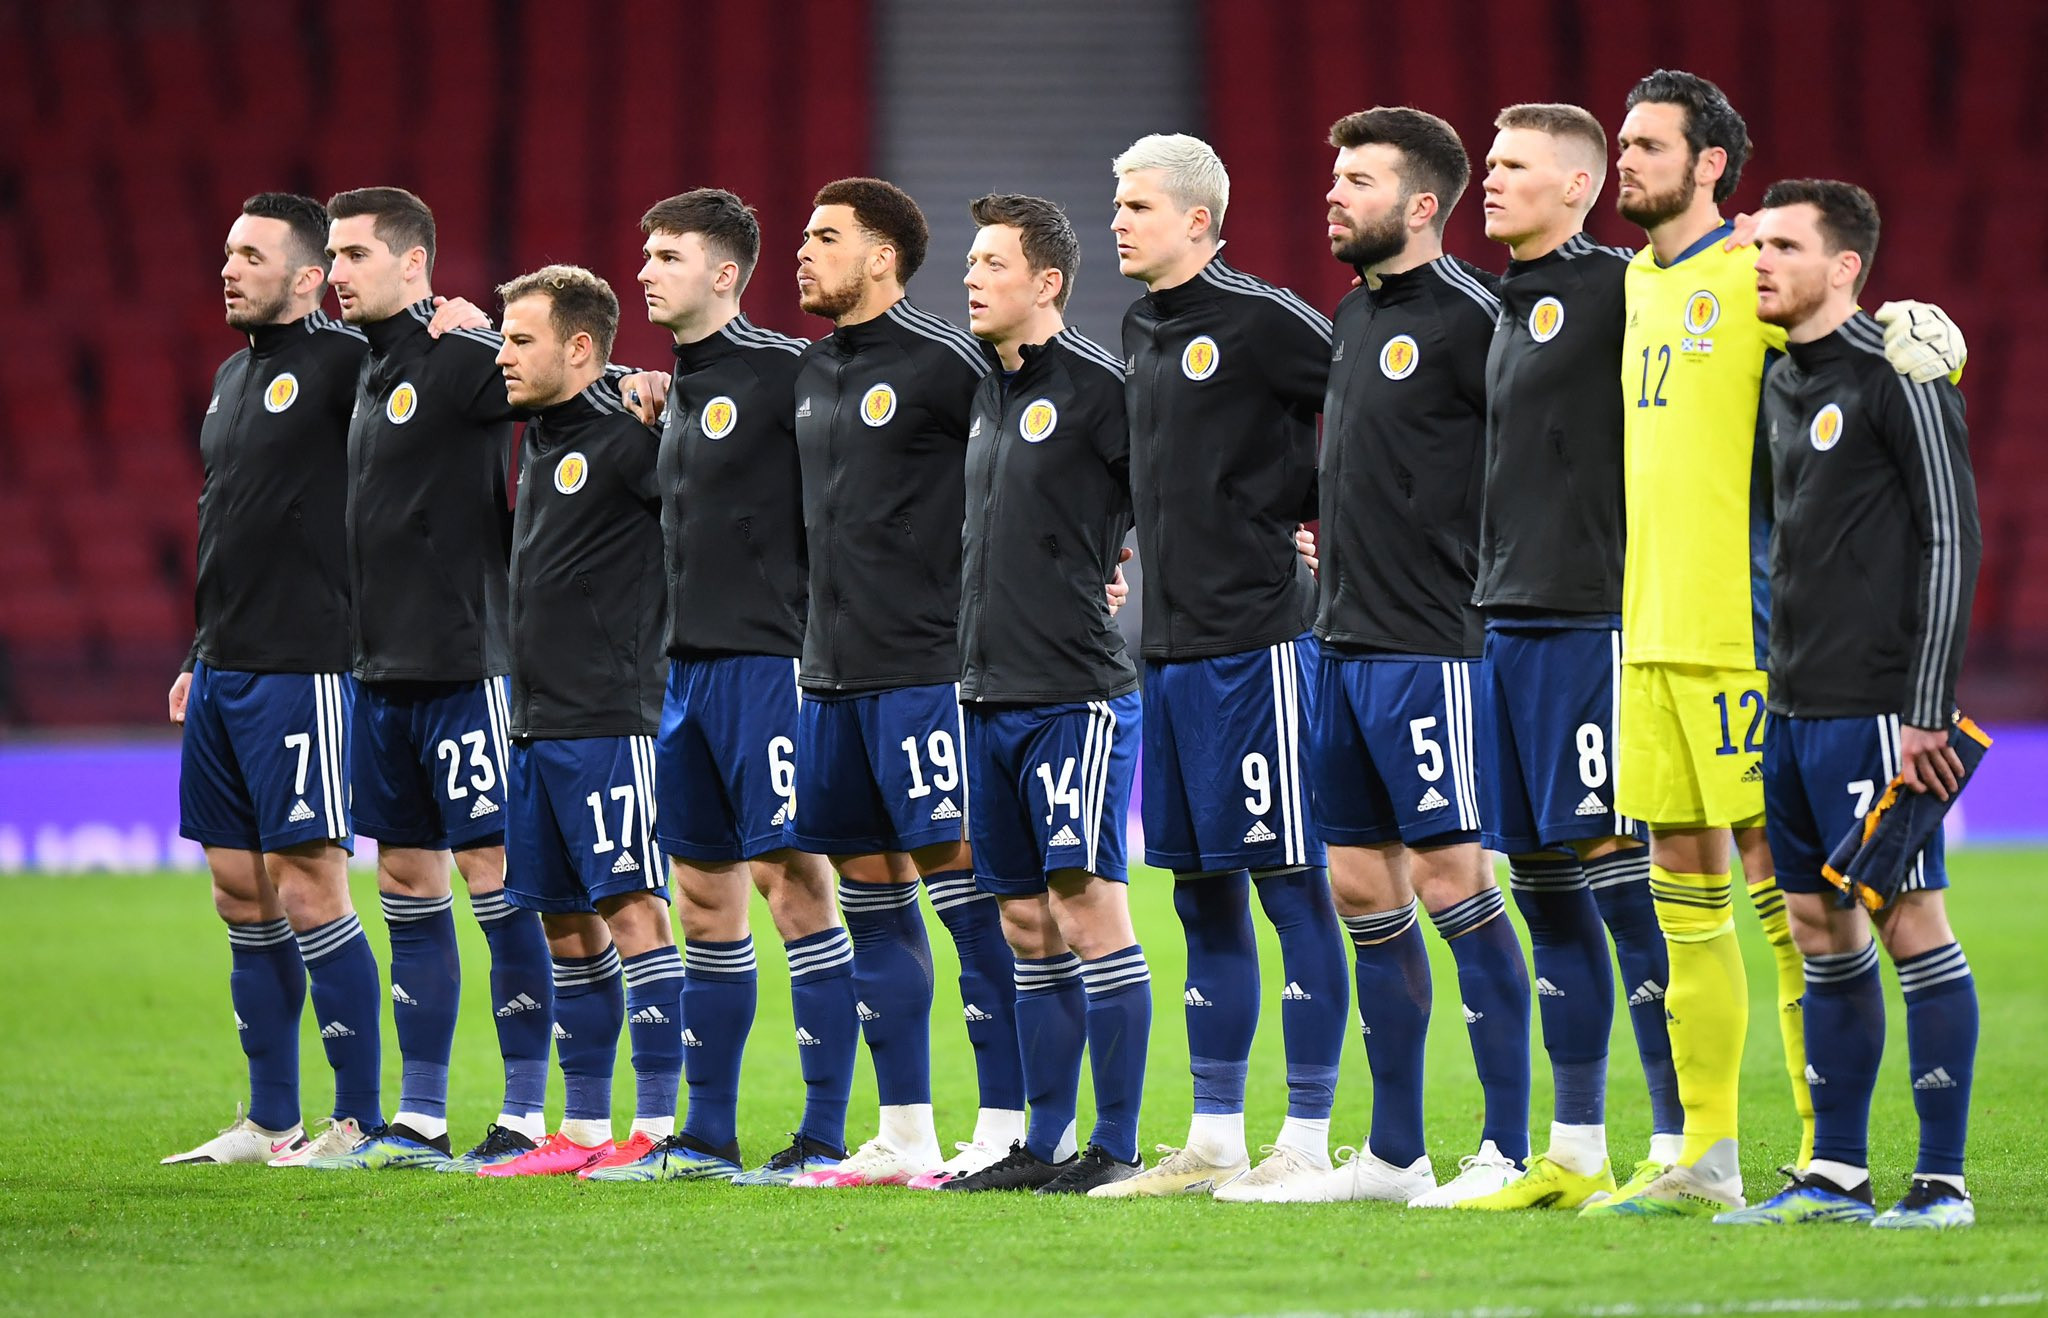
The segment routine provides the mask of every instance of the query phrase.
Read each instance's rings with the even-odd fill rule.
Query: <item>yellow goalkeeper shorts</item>
[[[1761,823],[1764,810],[1762,755],[1765,721],[1766,675],[1758,669],[1658,663],[1623,664],[1618,708],[1615,809],[1621,814],[1658,829],[1752,826]]]

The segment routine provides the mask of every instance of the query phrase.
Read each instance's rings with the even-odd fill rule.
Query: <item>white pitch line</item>
[[[2048,1297],[2048,1292],[1938,1296],[1896,1296],[1885,1299],[1818,1297],[1786,1297],[1713,1303],[1699,1302],[1675,1304],[1660,1303],[1652,1307],[1629,1303],[1544,1309],[1522,1306],[1486,1306],[1445,1310],[1413,1308],[1330,1311],[1283,1311],[1263,1318],[1539,1318],[1548,1313],[1570,1312],[1590,1318],[1648,1318],[1652,1315],[1706,1316],[1713,1315],[1781,1314],[2012,1308],[2041,1305]]]

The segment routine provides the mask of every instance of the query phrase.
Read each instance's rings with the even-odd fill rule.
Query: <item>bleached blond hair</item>
[[[1219,237],[1231,190],[1228,173],[1214,149],[1204,140],[1185,134],[1154,134],[1140,138],[1113,161],[1113,172],[1120,178],[1138,171],[1159,170],[1163,187],[1183,211],[1205,206],[1210,212],[1210,237]]]

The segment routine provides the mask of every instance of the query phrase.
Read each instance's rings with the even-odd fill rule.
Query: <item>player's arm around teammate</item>
[[[1018,1190],[1077,1195],[1139,1171],[1136,1136],[1151,1018],[1150,973],[1129,916],[1124,830],[1139,736],[1137,677],[1101,594],[1131,521],[1121,363],[1106,350],[1065,327],[1061,313],[1079,266],[1080,245],[1064,212],[1042,198],[993,194],[970,206],[978,228],[965,277],[970,328],[998,352],[1002,369],[981,382],[969,429],[960,633],[967,766],[978,800],[970,823],[978,887],[999,901],[1005,938],[1016,957],[1016,1008],[1028,1109],[1028,1129],[997,1163],[944,1183],[948,1191]],[[1075,1114],[1084,1042],[1093,1061],[1098,1118],[1083,1150],[1076,1149]]]
[[[1981,545],[1961,395],[1947,379],[1915,383],[1886,361],[1882,328],[1855,305],[1878,246],[1878,209],[1864,190],[1835,180],[1794,180],[1774,185],[1764,196],[1755,261],[1759,316],[1787,330],[1789,359],[1773,370],[1762,393],[1773,499],[1770,723],[1765,738],[1764,779],[1771,846],[1805,972],[1804,1044],[1816,1110],[1815,1155],[1777,1197],[1716,1220],[1755,1224],[1875,1220],[1883,1226],[1963,1226],[1975,1218],[1961,1175],[1978,1020],[1974,980],[1943,908],[1947,879],[1940,836],[1910,862],[1904,889],[1875,914],[1842,900],[1820,872],[1831,850],[1897,776],[1908,790],[1950,795],[1962,768],[1947,739]],[[1869,1112],[1884,1044],[1884,1005],[1872,928],[1899,971],[1920,1143],[1912,1189],[1896,1207],[1876,1218],[1868,1151]]]
[[[202,466],[195,645],[169,696],[171,722],[181,725],[180,832],[205,846],[216,910],[227,925],[232,953],[230,995],[251,1084],[248,1110],[218,1136],[166,1163],[297,1162],[345,1148],[382,1123],[379,1087],[379,988],[373,955],[349,898],[345,865],[353,835],[347,797],[348,721],[356,690],[348,671],[348,588],[343,563],[346,432],[364,340],[318,310],[326,289],[325,210],[310,198],[268,192],[248,199],[229,231],[222,277],[227,324],[247,336],[248,346],[221,365],[199,437]],[[329,1128],[308,1143],[301,1130],[297,1034],[310,972],[316,1020],[337,1079]]]

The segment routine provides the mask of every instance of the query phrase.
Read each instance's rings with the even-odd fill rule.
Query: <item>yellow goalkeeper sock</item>
[[[1803,1030],[1803,958],[1792,940],[1783,894],[1772,877],[1748,885],[1748,892],[1774,956],[1777,979],[1778,1018],[1787,1072],[1790,1077],[1795,1108],[1802,1122],[1802,1136],[1797,1166],[1803,1169],[1813,1156],[1815,1121],[1811,1092],[1806,1077],[1806,1051]]]
[[[1685,1124],[1682,1163],[1690,1165],[1719,1140],[1736,1138],[1739,1084],[1748,1013],[1747,981],[1733,926],[1730,877],[1726,875],[1680,875],[1653,864],[1649,879],[1656,915],[1666,940],[1670,970],[1665,1000],[1668,1032]]]

